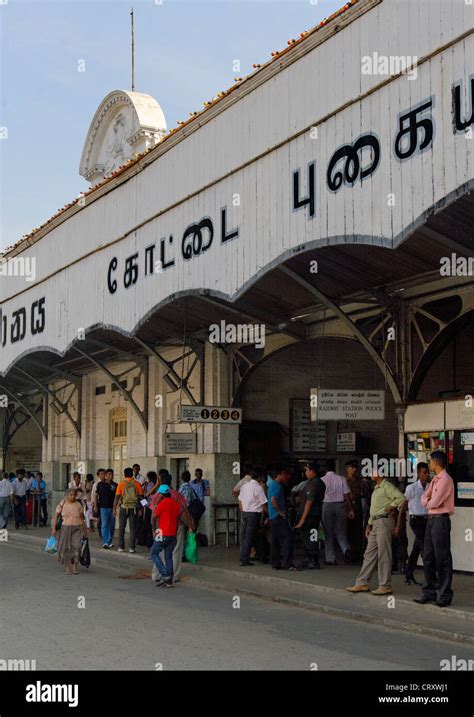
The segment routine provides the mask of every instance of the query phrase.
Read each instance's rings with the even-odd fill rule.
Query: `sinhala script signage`
[[[385,398],[385,391],[359,390],[333,390],[320,388],[311,390],[311,417],[313,421],[320,420],[384,420]]]

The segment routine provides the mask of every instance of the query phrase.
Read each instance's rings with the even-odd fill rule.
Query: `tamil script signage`
[[[429,25],[420,36],[417,19],[407,23],[405,42],[424,45],[414,74],[383,78],[359,73],[360,46],[385,39],[387,29],[399,21],[397,3],[385,2],[370,12],[371,22],[361,19],[312,49],[292,63],[187,136],[167,142],[131,175],[105,186],[50,223],[47,237],[21,248],[22,264],[2,264],[0,280],[0,373],[5,374],[18,358],[34,350],[63,354],[73,345],[79,345],[93,326],[132,336],[144,321],[181,295],[199,296],[203,291],[231,303],[268,271],[297,254],[330,245],[368,245],[395,249],[434,213],[467,192],[473,182],[470,137],[474,128],[473,36],[458,35],[454,23],[447,23],[442,3],[434,3]],[[331,79],[321,67],[334,67],[333,58],[342,58],[351,71],[347,81],[315,93],[307,89]],[[275,111],[286,91],[289,114]],[[87,292],[73,290],[87,277]],[[252,142],[247,142],[249,122],[252,126]],[[466,419],[460,428],[470,429],[473,424]],[[216,147],[227,147],[229,152],[215,152]]]
[[[208,423],[213,424],[217,423],[238,424],[242,422],[242,410],[238,408],[226,407],[204,406],[187,406],[181,406],[180,413],[180,418],[181,422],[196,423]]]
[[[359,390],[333,390],[317,388],[311,390],[311,417],[313,421],[320,420],[383,420],[385,415],[385,391]]]

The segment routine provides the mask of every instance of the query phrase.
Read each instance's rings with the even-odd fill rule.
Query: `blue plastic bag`
[[[56,538],[53,534],[48,540],[44,549],[47,553],[53,554],[57,552],[57,542]]]

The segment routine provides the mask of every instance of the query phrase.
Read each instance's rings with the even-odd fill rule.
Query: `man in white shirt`
[[[250,473],[253,468],[253,466],[247,463],[244,467],[244,475],[237,483],[234,487],[232,491],[232,496],[238,498],[241,489],[244,484],[250,481],[251,477],[250,478]]]
[[[146,482],[146,477],[141,474],[140,469],[140,465],[135,463],[132,467],[134,476],[134,478],[142,487]]]
[[[240,545],[240,566],[247,566],[254,565],[250,561],[250,552],[255,540],[259,524],[262,516],[262,512],[267,511],[267,498],[263,489],[257,480],[258,476],[257,471],[251,470],[249,475],[250,479],[242,485],[239,495],[239,503],[241,514]]]
[[[13,509],[13,487],[6,472],[0,471],[0,529],[4,529],[7,528],[8,519],[10,516]]]
[[[409,523],[415,537],[411,552],[406,564],[405,571],[405,582],[409,584],[421,585],[422,583],[416,581],[414,573],[419,557],[423,552],[424,542],[428,516],[428,509],[421,502],[421,497],[424,493],[428,484],[429,476],[429,468],[427,463],[420,461],[417,465],[417,481],[408,485],[405,491],[405,496],[408,502]]]
[[[335,461],[331,459],[327,461],[327,472],[321,479],[326,487],[322,512],[322,519],[325,535],[325,565],[336,565],[335,541],[337,541],[346,561],[350,563],[351,555],[349,543],[347,539],[347,517],[353,520],[354,516],[350,499],[350,491],[346,478],[335,473]]]
[[[26,494],[28,489],[28,485],[25,476],[25,472],[23,468],[16,471],[16,478],[12,484],[13,489],[14,511],[15,526],[18,530],[22,525],[25,529],[27,528],[26,521],[27,514],[26,507],[26,500],[27,502]]]

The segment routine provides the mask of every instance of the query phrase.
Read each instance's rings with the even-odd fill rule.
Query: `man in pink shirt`
[[[446,607],[450,605],[453,599],[452,582],[452,558],[450,546],[450,532],[451,528],[450,517],[454,512],[454,485],[452,479],[446,471],[447,460],[444,451],[434,451],[430,457],[430,469],[436,474],[421,498],[421,502],[428,510],[428,520],[423,551],[423,560],[425,576],[425,583],[422,590],[422,597],[414,601],[421,604],[435,603],[440,607]],[[435,587],[437,578],[439,583],[438,592]]]

